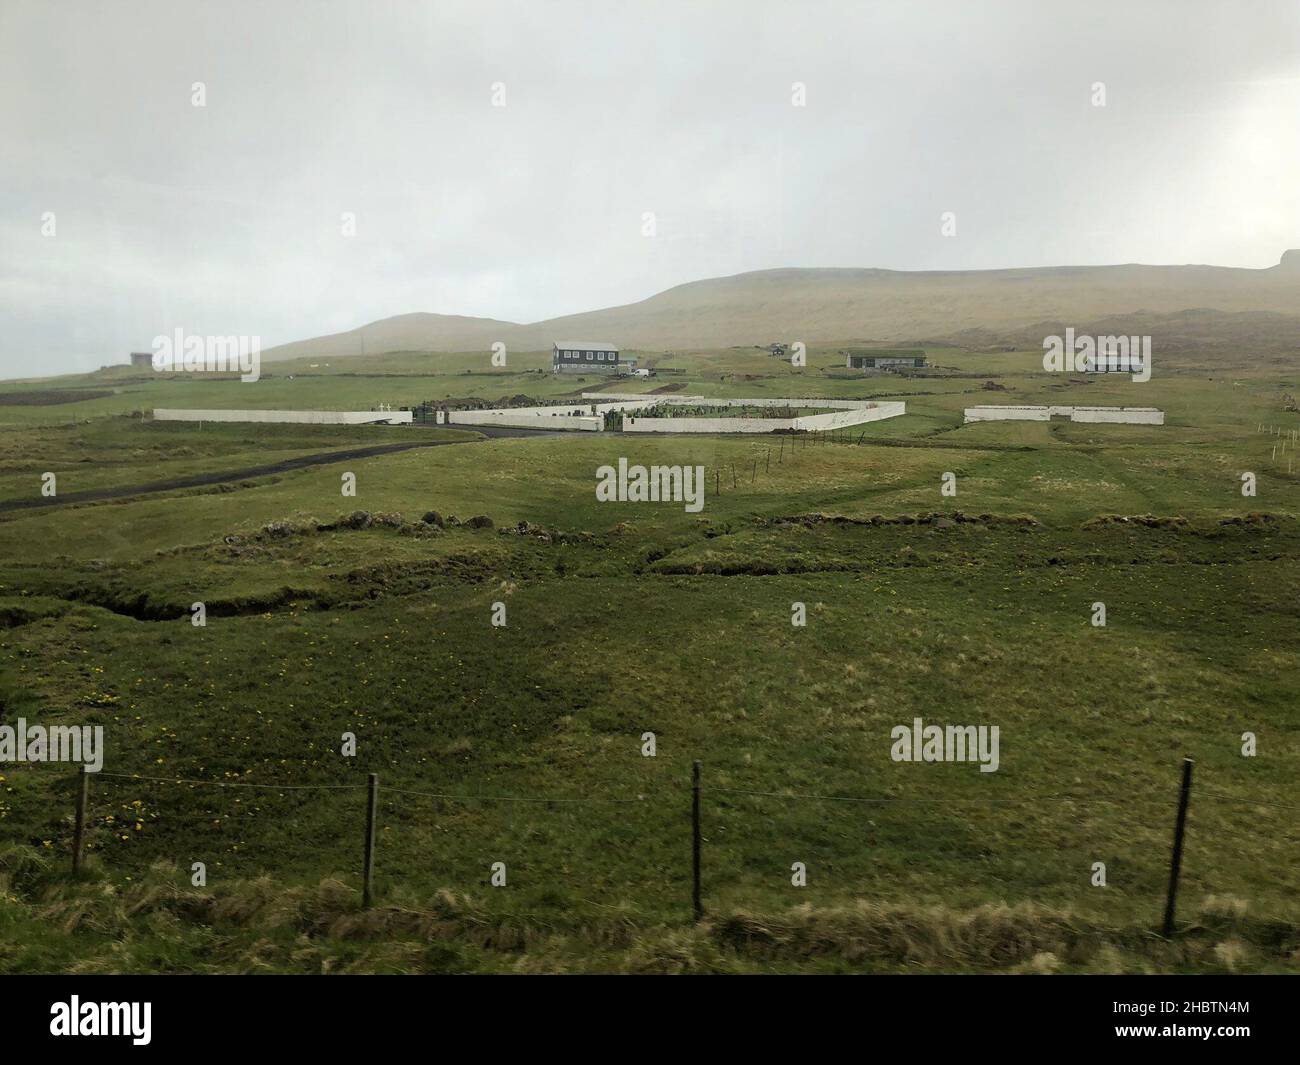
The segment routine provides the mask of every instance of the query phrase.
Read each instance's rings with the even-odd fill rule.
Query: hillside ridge
[[[1284,317],[1268,323],[1270,347],[1300,346],[1300,249],[1289,249],[1270,267],[1257,269],[1196,264],[1021,267],[968,271],[904,271],[865,267],[782,267],[684,282],[639,301],[527,323],[491,318],[416,311],[370,322],[356,328],[275,346],[262,353],[265,360],[381,354],[390,351],[446,352],[488,350],[498,341],[513,350],[544,350],[561,335],[602,336],[633,350],[705,349],[785,341],[830,342],[870,335],[888,344],[922,337],[953,338],[975,331],[1009,341],[1037,323],[1055,321],[1080,323],[1126,316],[1148,316],[1154,321],[1191,311],[1237,315],[1258,312]]]

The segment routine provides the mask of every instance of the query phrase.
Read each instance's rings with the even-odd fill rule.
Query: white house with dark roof
[[[619,347],[611,342],[574,341],[555,341],[553,348],[553,372],[616,373],[623,372],[619,359]]]

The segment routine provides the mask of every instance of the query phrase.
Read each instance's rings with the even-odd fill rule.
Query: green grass
[[[1221,378],[1173,371],[1146,384],[1070,385],[1034,370],[1034,353],[931,353],[946,377],[840,380],[743,351],[677,355],[688,375],[619,385],[631,391],[677,381],[709,395],[900,395],[909,413],[818,444],[749,437],[491,439],[319,466],[240,485],[0,516],[0,664],[4,718],[106,725],[108,771],[93,781],[89,872],[75,883],[63,871],[71,837],[71,773],[66,766],[0,766],[0,971],[1294,971],[1300,946],[1294,788],[1300,748],[1299,480],[1258,425],[1300,427],[1277,400],[1287,381],[1240,366]],[[596,384],[529,373],[464,374],[486,358],[401,355],[334,365],[258,384],[85,378],[123,391],[78,405],[0,408],[7,445],[0,498],[23,498],[43,470],[58,470],[60,488],[130,484],[429,433],[425,429],[165,425],[116,415],[154,406],[358,406],[456,395],[553,397]],[[999,725],[1002,769],[891,762],[889,729],[919,716],[932,723]],[[706,508],[596,501],[595,469],[618,460],[705,466]],[[965,405],[1018,402],[1156,405],[1168,411],[1161,427],[961,422]],[[1197,759],[1182,896],[1188,930],[1168,944],[1150,934],[1161,911],[1180,760]],[[356,896],[367,772],[380,774],[379,907],[362,913]],[[706,924],[694,927],[689,910],[689,766],[702,759]],[[426,511],[492,518],[494,528],[422,524]],[[356,509],[389,517],[364,528],[335,523]],[[268,785],[257,789],[173,783],[180,778]],[[190,887],[193,861],[207,863],[208,888]],[[494,861],[507,863],[508,887],[488,885]],[[790,886],[794,861],[808,864],[808,887]],[[192,602],[207,604],[207,627],[188,623]],[[1241,472],[1258,475],[1257,496],[1241,496]],[[357,758],[339,756],[344,732],[357,735]],[[1258,756],[1241,757],[1244,731],[1258,735]],[[1108,887],[1090,885],[1093,862],[1106,863]],[[793,602],[807,604],[807,627],[790,625]],[[357,496],[340,495],[342,472],[356,473]],[[1107,604],[1106,628],[1088,623],[1096,601]],[[656,733],[657,757],[641,756],[644,732]],[[946,472],[957,474],[957,496],[940,494]]]

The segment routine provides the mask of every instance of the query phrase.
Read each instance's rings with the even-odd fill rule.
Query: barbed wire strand
[[[99,771],[95,776],[151,783],[182,784],[227,787],[239,787],[256,788],[285,791],[290,790],[341,790],[366,788],[367,784],[314,784],[310,785],[280,784],[270,784],[236,781],[219,781],[188,778],[155,777]]]
[[[447,793],[427,792],[401,788],[380,786],[380,791],[412,796],[468,802],[483,801],[551,803],[592,803],[627,804],[645,802],[650,796],[644,795],[633,798],[577,797],[519,796],[485,795],[462,795]]]
[[[854,796],[710,786],[700,788],[701,793],[713,793],[797,801],[839,802],[878,805],[895,803],[953,805],[986,803],[1008,805],[1045,802],[1073,802],[1082,804],[1127,805],[1134,801],[1134,795],[1114,799],[1102,796],[1054,795],[1034,795],[1022,797],[971,796],[963,797]],[[428,791],[381,785],[379,791],[419,797],[461,802],[516,802],[521,803],[626,804],[643,803],[661,797],[649,792],[633,798],[613,798],[601,796],[564,796],[472,795]],[[133,782],[180,785],[249,788],[278,791],[363,790],[368,784],[272,784],[242,781],[222,781],[193,778],[145,776],[100,771],[97,777]],[[1235,797],[1210,786],[1199,784],[1192,791],[1209,795],[1219,801],[1238,806],[1262,806],[1300,814],[1300,808],[1261,799]],[[675,785],[673,789],[683,794],[691,789],[689,785]],[[1151,797],[1150,801],[1163,805],[1167,800]]]
[[[1193,798],[1198,790],[1220,800],[1235,805],[1254,805],[1270,807],[1300,814],[1300,807],[1291,806],[1257,799],[1233,797],[1213,787],[1194,784],[1192,790]]]

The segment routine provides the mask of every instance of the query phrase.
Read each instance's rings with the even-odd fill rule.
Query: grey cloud
[[[0,5],[0,338],[0,374],[29,376],[114,363],[165,331],[259,334],[267,346],[416,310],[530,321],[630,301],[699,277],[784,266],[874,266],[927,269],[1144,261],[1266,266],[1299,241],[1300,8],[1289,3],[775,3],[735,2],[531,3],[4,3]],[[958,212],[958,237],[940,237],[939,215]],[[358,236],[339,236],[340,212],[358,213]],[[206,82],[208,107],[190,107],[191,82]],[[1108,107],[1089,106],[1092,82],[1106,82]],[[41,212],[57,213],[58,237],[41,237]],[[807,108],[790,106],[793,81],[807,84]],[[490,107],[490,85],[505,82],[507,107]],[[658,236],[641,237],[642,212],[656,213]]]

